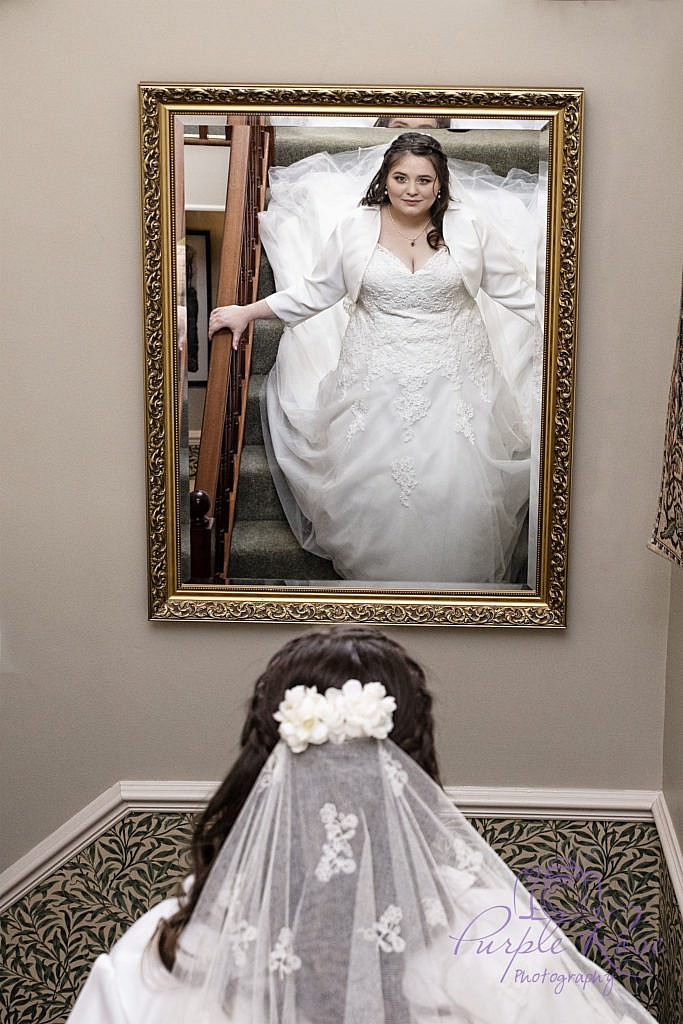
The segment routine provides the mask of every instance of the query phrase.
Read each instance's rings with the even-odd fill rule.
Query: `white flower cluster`
[[[279,735],[289,746],[294,753],[303,752],[309,744],[317,745],[329,741],[337,744],[349,739],[368,738],[386,739],[393,727],[393,713],[397,707],[393,696],[387,696],[384,686],[378,682],[370,682],[364,685],[358,680],[353,679],[345,682],[341,688],[328,688],[325,694],[319,694],[316,687],[297,686],[285,692],[285,697],[274,716],[279,723]]]

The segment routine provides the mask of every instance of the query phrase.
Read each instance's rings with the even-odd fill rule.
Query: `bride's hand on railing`
[[[227,329],[232,332],[232,348],[237,349],[242,335],[246,329],[251,319],[248,313],[248,307],[236,305],[216,307],[210,314],[208,331],[210,340],[219,330]]]

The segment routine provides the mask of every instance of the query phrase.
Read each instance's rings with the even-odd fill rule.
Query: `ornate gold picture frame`
[[[142,220],[150,619],[172,621],[261,621],[334,622],[346,620],[395,624],[565,627],[566,623],[568,540],[578,292],[583,93],[580,89],[467,89],[392,87],[333,87],[144,83],[139,86],[142,186]],[[312,545],[298,561],[298,544],[287,535],[288,555],[272,555],[264,540],[252,541],[251,562],[243,554],[249,537],[268,534],[268,528],[240,521],[240,509],[251,503],[256,518],[277,501],[246,480],[251,458],[265,472],[266,458],[253,454],[249,431],[260,431],[252,406],[266,376],[252,331],[235,353],[228,330],[214,335],[207,391],[186,385],[196,327],[209,311],[197,308],[185,232],[216,229],[211,244],[220,263],[213,305],[244,304],[268,293],[258,227],[259,212],[269,203],[268,173],[284,159],[304,161],[313,153],[379,154],[404,130],[431,134],[448,155],[458,193],[482,209],[478,176],[500,188],[490,214],[492,234],[505,239],[525,281],[536,289],[535,333],[519,391],[528,410],[528,485],[519,514],[514,550],[503,571],[476,580],[443,578],[434,567],[395,580],[388,568],[383,579],[350,578]],[[424,519],[424,530],[451,536],[459,527],[448,508],[435,505]],[[502,365],[514,344],[504,328],[493,361]],[[283,538],[288,529],[284,514],[271,535]],[[515,210],[532,232],[520,238]],[[388,535],[395,520],[385,512]]]

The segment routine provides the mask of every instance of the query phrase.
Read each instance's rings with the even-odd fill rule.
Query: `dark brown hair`
[[[354,678],[363,683],[380,680],[397,702],[391,739],[407,753],[440,785],[440,780],[433,735],[432,698],[427,688],[424,672],[399,644],[374,628],[356,625],[320,629],[290,641],[273,656],[256,683],[241,736],[241,751],[225,779],[196,823],[190,850],[193,884],[188,894],[182,897],[180,909],[169,920],[162,922],[159,932],[159,950],[162,961],[170,971],[173,967],[178,939],[193,912],[211,868],[268,757],[279,740],[278,725],[273,716],[288,689],[298,685],[317,686],[319,693],[330,687],[340,688],[347,679]]]
[[[430,210],[431,219],[434,226],[427,234],[427,241],[431,248],[436,250],[444,245],[443,234],[443,218],[451,200],[449,182],[449,172],[447,158],[440,144],[431,135],[409,132],[400,135],[393,141],[385,153],[380,169],[372,180],[365,195],[361,201],[362,206],[385,206],[389,204],[389,199],[386,189],[388,175],[395,164],[407,154],[428,158],[434,168],[438,184],[438,194]]]

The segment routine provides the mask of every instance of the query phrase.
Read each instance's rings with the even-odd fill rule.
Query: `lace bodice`
[[[412,441],[414,425],[428,414],[431,404],[424,389],[435,374],[444,378],[454,387],[454,429],[474,442],[471,405],[460,396],[464,374],[475,384],[483,400],[488,401],[487,382],[493,359],[490,343],[477,306],[467,290],[457,264],[446,248],[437,249],[423,266],[414,273],[392,252],[378,244],[370,260],[343,342],[336,383],[342,394],[358,383],[369,393],[374,381],[387,377],[394,378],[399,390],[391,406],[401,422],[403,441]],[[347,441],[364,429],[365,403],[361,400],[354,403]],[[402,503],[406,502],[411,486],[411,468],[402,463],[395,466],[394,478],[401,477]]]
[[[446,248],[441,248],[433,252],[424,265],[413,273],[396,254],[378,244],[364,275],[358,302],[370,315],[429,318],[457,310],[468,295],[457,267]]]

